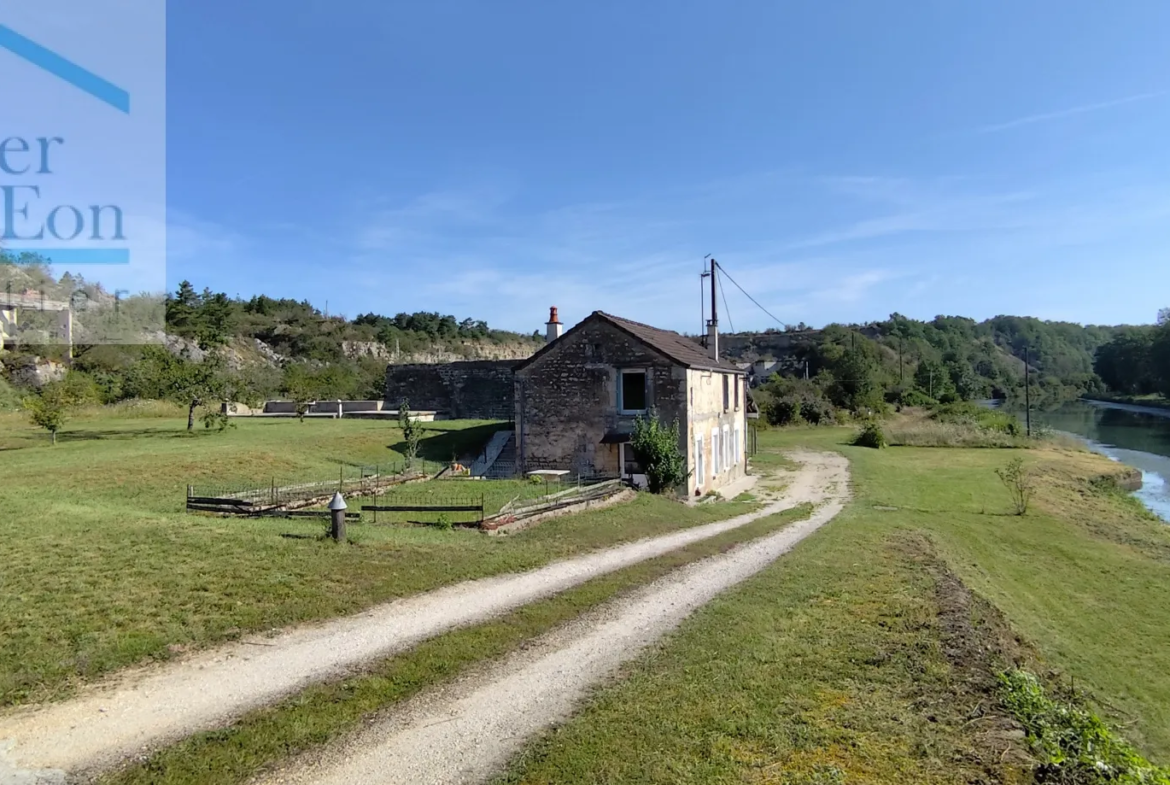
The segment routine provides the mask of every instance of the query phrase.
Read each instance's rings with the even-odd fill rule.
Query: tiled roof
[[[676,332],[664,330],[595,310],[594,315],[604,319],[664,355],[685,367],[743,373],[741,369],[731,363],[721,360],[715,361],[710,358],[704,348],[694,341]]]

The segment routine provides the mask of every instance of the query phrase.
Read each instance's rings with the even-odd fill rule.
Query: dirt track
[[[840,456],[817,456],[817,475],[827,480],[829,499],[811,518],[717,556],[689,565],[544,637],[533,647],[494,664],[480,674],[457,680],[392,710],[381,721],[325,754],[294,761],[264,780],[265,785],[292,783],[299,785],[363,785],[476,783],[491,778],[530,738],[566,719],[587,692],[717,594],[759,572],[841,511],[847,494],[847,466]]]
[[[269,704],[314,683],[336,678],[451,629],[474,624],[597,577],[718,534],[797,505],[832,500],[828,509],[837,509],[845,491],[846,471],[844,459],[834,455],[810,453],[795,456],[804,466],[794,476],[782,498],[750,514],[557,562],[533,571],[468,582],[380,606],[362,614],[287,631],[275,637],[257,637],[159,666],[124,673],[108,684],[88,689],[80,697],[63,703],[20,710],[0,719],[0,785],[63,782],[65,772],[88,775],[193,733],[225,725],[248,710]],[[736,552],[737,564],[757,564],[744,577],[782,553],[780,535],[811,531],[807,521]],[[692,608],[694,598],[708,599],[714,592],[695,585],[678,606]],[[654,613],[650,629],[658,630],[664,622]],[[712,585],[729,586],[719,577]],[[822,510],[815,520],[827,520]]]

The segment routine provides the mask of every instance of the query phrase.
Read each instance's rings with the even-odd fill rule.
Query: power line
[[[720,293],[723,300],[725,312],[727,316],[728,323],[731,328],[731,333],[735,332],[726,298],[725,288],[720,287]],[[723,268],[716,262],[716,264],[721,269]],[[712,285],[715,285],[714,279]]]
[[[731,277],[724,268],[722,264],[717,262],[716,264],[728,279],[754,304],[762,311],[783,327],[787,329],[790,325],[784,322],[770,312],[765,308]]]

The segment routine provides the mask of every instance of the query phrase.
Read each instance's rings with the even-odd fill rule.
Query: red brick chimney
[[[551,342],[562,336],[563,326],[559,320],[556,306],[550,307],[550,318],[546,325],[546,342]]]

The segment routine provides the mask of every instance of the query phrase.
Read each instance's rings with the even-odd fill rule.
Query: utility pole
[[[1032,434],[1031,428],[1030,405],[1030,352],[1026,346],[1024,359],[1025,365],[1025,389],[1026,411],[1026,432],[1029,439]]]
[[[708,351],[710,358],[717,361],[719,356],[718,333],[717,300],[717,261],[712,257],[710,260],[710,269],[709,274],[711,278],[711,312],[712,316],[709,325],[709,330]]]
[[[900,385],[904,384],[903,348],[903,341],[901,336],[899,336],[899,363]]]
[[[700,296],[701,318],[701,329],[700,334],[705,344],[706,340],[705,292],[704,287],[704,280],[707,276],[707,272],[700,272]]]

